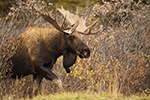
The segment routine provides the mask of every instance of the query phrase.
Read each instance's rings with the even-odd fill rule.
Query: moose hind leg
[[[62,85],[62,81],[52,72],[50,68],[46,67],[39,67],[41,68],[41,72],[43,72],[42,75],[47,79],[52,81],[56,84],[57,84],[61,91],[63,92],[64,90]]]
[[[54,79],[53,82],[58,85],[58,86],[61,90],[61,92],[65,92],[64,91],[62,84],[62,81],[59,79]]]
[[[33,78],[33,95],[35,96],[39,94],[41,94],[41,82],[43,78],[43,76],[39,75],[34,75]]]

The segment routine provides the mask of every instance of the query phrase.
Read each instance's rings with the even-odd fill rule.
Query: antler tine
[[[94,35],[101,31],[100,27],[97,31],[93,32],[91,32],[91,28],[87,35]]]
[[[100,29],[97,31],[93,33],[90,31],[92,31],[92,27],[95,26],[99,19],[98,17],[93,24],[89,26],[88,27],[84,32],[85,33],[79,32],[82,34],[87,35],[91,35],[89,34],[93,35],[98,33],[101,29]],[[88,29],[89,31],[86,33],[86,32]]]
[[[91,32],[91,27],[89,31],[90,32],[85,33],[81,32],[78,33],[85,35],[94,35],[101,31],[101,29],[99,29],[95,32]]]
[[[91,13],[91,9],[88,13],[88,14],[85,19],[84,23],[85,25],[86,21],[89,17]]]
[[[58,30],[62,32],[63,32],[62,28],[60,27],[56,20],[56,19],[57,18],[53,19],[48,11],[48,10],[47,8],[45,13],[41,13],[39,8],[35,5],[34,8],[44,19],[50,23]]]
[[[79,22],[78,19],[71,29],[72,32],[74,32],[78,26],[79,24]]]
[[[78,15],[78,6],[76,10],[76,15]]]
[[[62,23],[61,28],[64,29],[66,28],[66,16],[65,16]]]
[[[93,24],[87,27],[88,28],[84,31],[86,32],[86,31],[94,26],[95,26],[96,22],[97,23],[99,19],[98,17],[95,21],[94,23],[93,21]]]
[[[55,19],[57,23],[57,11],[55,11]]]
[[[79,21],[76,21],[75,24],[73,24],[71,29],[67,30],[64,30],[64,32],[69,33],[69,34],[74,32],[78,26],[79,25]]]

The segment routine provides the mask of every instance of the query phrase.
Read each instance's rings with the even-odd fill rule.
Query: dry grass
[[[62,94],[58,93],[47,95],[39,95],[35,97],[32,99],[26,98],[26,100],[149,100],[150,98],[150,96],[143,96],[145,97],[136,95],[129,96],[129,97],[118,94],[119,95],[114,95],[103,92],[99,93],[85,93],[81,92],[83,93],[78,92],[76,93],[67,92],[65,93],[60,93]],[[7,97],[3,100],[9,100],[7,99],[12,100],[13,100],[13,97],[11,96]]]

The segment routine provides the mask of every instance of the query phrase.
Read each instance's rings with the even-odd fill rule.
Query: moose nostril
[[[83,48],[83,52],[85,57],[89,57],[90,55],[90,49],[89,48],[85,48],[84,50]]]
[[[83,50],[86,51],[89,53],[90,53],[90,49],[89,48],[87,48],[85,49]]]

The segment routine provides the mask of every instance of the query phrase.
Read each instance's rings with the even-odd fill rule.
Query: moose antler
[[[76,29],[78,27],[79,23],[78,21],[75,21],[70,29],[65,30],[64,28],[64,24],[67,24],[65,22],[66,18],[67,17],[65,17],[63,22],[61,26],[58,24],[57,19],[57,11],[55,14],[55,18],[52,18],[51,14],[49,12],[47,8],[45,12],[46,13],[41,13],[40,9],[36,6],[34,6],[34,8],[44,19],[50,23],[58,30],[62,32],[68,33],[69,34],[73,33]]]
[[[93,24],[89,26],[87,26],[85,25],[86,21],[86,19],[80,18],[77,13],[78,13],[77,11],[75,16],[74,14],[69,12],[70,11],[65,10],[61,5],[61,8],[57,8],[58,11],[72,24],[73,24],[77,21],[79,21],[79,24],[77,28],[75,29],[80,33],[86,35],[92,34],[92,35],[97,33],[101,30],[99,29],[95,32],[90,32],[92,31],[92,27],[95,26],[99,19],[99,18],[95,20]]]

